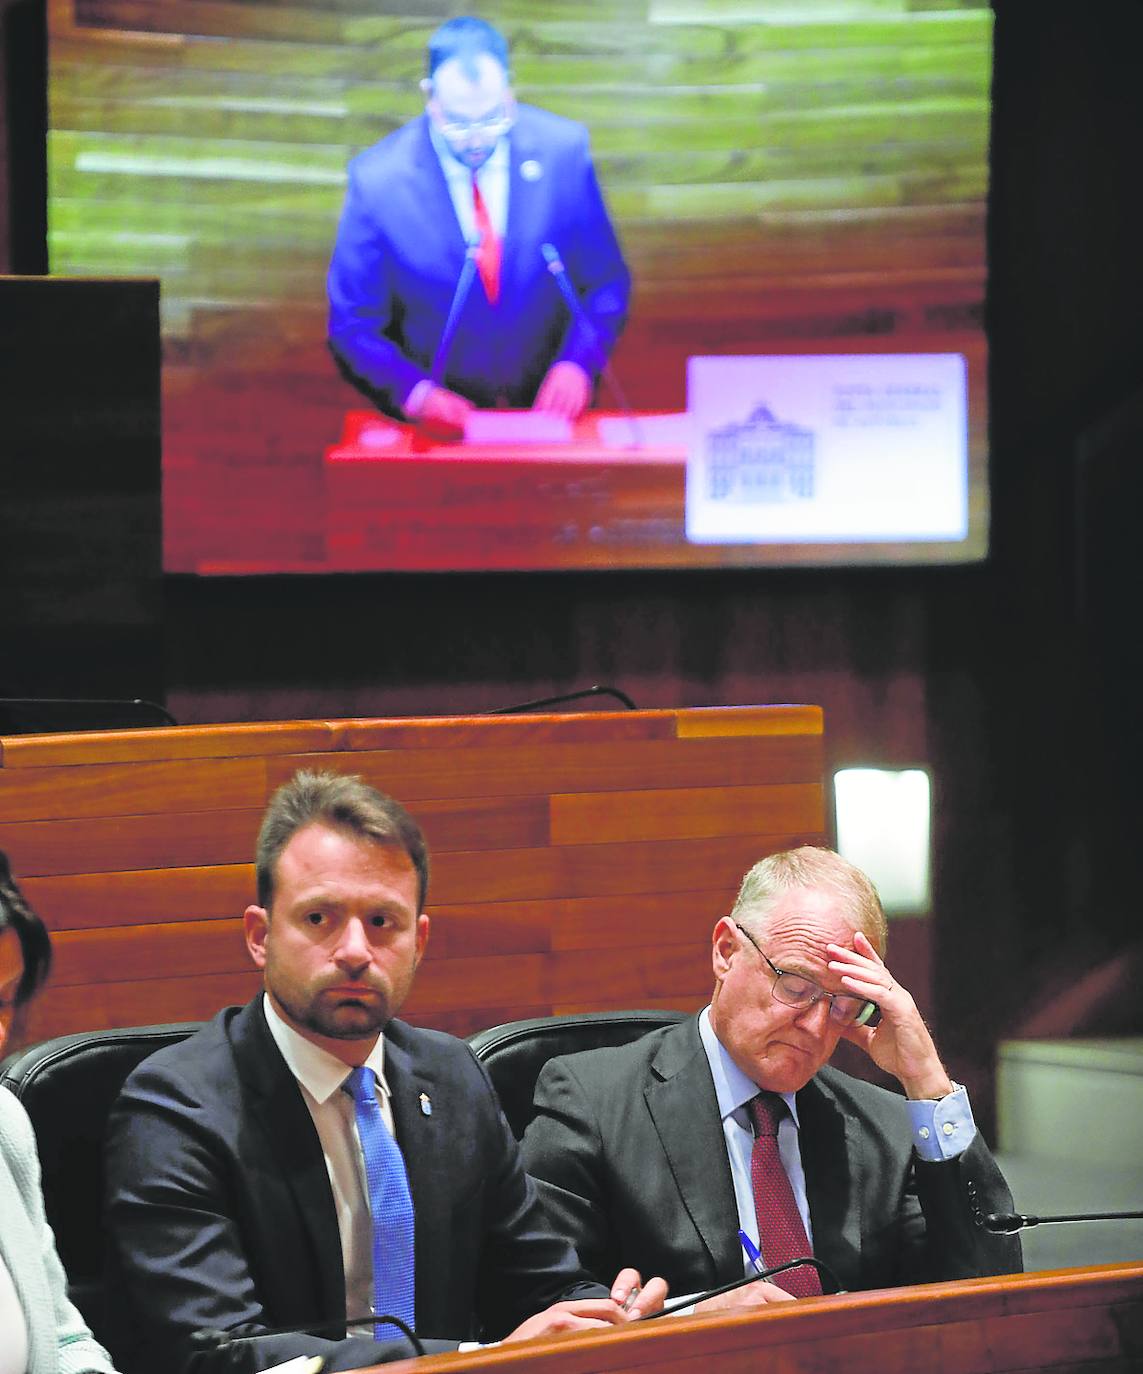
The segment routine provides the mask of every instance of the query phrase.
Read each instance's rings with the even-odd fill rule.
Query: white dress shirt
[[[283,1020],[265,994],[262,1000],[268,1028],[287,1065],[298,1082],[320,1139],[333,1196],[344,1264],[347,1317],[359,1317],[372,1311],[373,1303],[372,1224],[363,1156],[357,1130],[353,1098],[341,1089],[351,1070],[344,1062],[306,1039]],[[384,1038],[381,1034],[364,1064],[376,1073],[381,1114],[391,1134],[395,1134],[389,1089],[384,1073]],[[353,1331],[371,1335],[372,1327],[359,1326]]]
[[[508,219],[510,174],[509,136],[499,138],[488,158],[476,172],[476,182],[489,215],[490,223],[497,236],[502,240],[506,232]],[[468,243],[474,243],[478,237],[475,221],[474,202],[472,187],[473,172],[453,155],[442,135],[430,119],[430,137],[442,169],[462,234]]]
[[[429,119],[430,140],[438,158],[458,223],[466,243],[473,246],[478,240],[472,187],[473,173],[452,154],[444,138]],[[500,138],[486,161],[476,172],[476,180],[494,232],[502,241],[507,230],[510,177],[510,158],[508,136]],[[433,383],[425,377],[414,384],[403,402],[403,409],[410,418],[419,417]]]
[[[760,1249],[751,1175],[751,1158],[755,1136],[747,1104],[759,1091],[758,1086],[739,1069],[712,1030],[709,1004],[699,1016],[699,1032],[711,1069],[728,1154],[740,1227]],[[965,1088],[955,1085],[953,1093],[940,1100],[906,1100],[915,1151],[920,1158],[932,1161],[954,1158],[965,1150],[977,1133]],[[779,1095],[790,1110],[778,1128],[778,1150],[812,1249],[813,1235],[800,1148],[799,1124],[794,1094]],[[753,1270],[744,1252],[744,1276]]]

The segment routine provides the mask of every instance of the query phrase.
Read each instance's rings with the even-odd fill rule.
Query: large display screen
[[[520,414],[482,415],[466,443],[444,443],[380,413],[340,372],[327,347],[327,274],[352,156],[422,115],[426,39],[447,13],[403,12],[384,0],[71,0],[49,6],[49,254],[54,275],[157,275],[161,281],[165,568],[184,573],[948,563],[983,558],[988,544],[986,341],[983,332],[992,17],[988,7],[945,0],[657,0],[473,6],[508,37],[516,98],[587,126],[596,173],[633,280],[629,317],[589,415],[568,430]],[[501,347],[495,310],[480,319],[490,355]],[[511,290],[512,200],[509,196],[504,273]],[[530,159],[525,180],[544,176],[543,159]]]

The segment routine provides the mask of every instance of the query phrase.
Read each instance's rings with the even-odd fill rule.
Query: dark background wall
[[[642,706],[807,701],[825,707],[830,763],[927,763],[938,789],[933,957],[936,1021],[955,1072],[986,1086],[996,1037],[1014,1030],[1142,1030],[1135,939],[1141,883],[1137,781],[1143,754],[1134,713],[1140,658],[1134,555],[1143,442],[1137,395],[1143,383],[1143,257],[1139,149],[1143,144],[1143,7],[1139,3],[997,0],[990,253],[993,540],[990,561],[973,569],[788,572],[223,580],[166,579],[164,612],[149,629],[170,708],[182,722],[329,715],[475,711],[600,680],[623,686]],[[0,268],[29,273],[43,268],[42,63],[42,5],[6,0],[1,174],[9,193],[0,223]],[[37,644],[37,662],[20,676],[42,691],[91,689],[90,673],[59,638]],[[138,694],[137,666],[108,654],[99,665],[99,689]],[[1101,994],[1084,995],[1083,975],[1095,968],[1110,976]],[[70,551],[44,550],[45,561],[87,558],[82,539]],[[1,566],[7,579],[36,577],[35,568]],[[53,616],[51,578],[41,580],[45,617]]]

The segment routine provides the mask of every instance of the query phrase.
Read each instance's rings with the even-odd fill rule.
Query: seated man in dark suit
[[[264,979],[264,992],[243,1008],[230,1007],[185,1042],[156,1053],[131,1075],[113,1114],[108,1143],[110,1302],[119,1315],[121,1365],[140,1374],[257,1370],[301,1354],[324,1354],[329,1368],[354,1368],[413,1353],[393,1323],[369,1321],[357,1335],[353,1318],[390,1313],[416,1329],[428,1349],[453,1349],[464,1339],[518,1339],[621,1322],[661,1306],[665,1287],[653,1279],[627,1309],[591,1280],[543,1212],[486,1074],[462,1041],[393,1019],[409,992],[430,931],[424,910],[429,862],[424,836],[399,804],[351,776],[301,773],[274,795],[259,834],[257,865],[258,901],[244,912],[246,944]],[[640,1279],[631,1271],[617,1277],[613,1293],[629,1300]],[[271,1334],[280,1326],[314,1333]]]
[[[663,1275],[676,1293],[696,1293],[750,1274],[752,1246],[767,1267],[809,1254],[828,1267],[842,1289],[851,1291],[1020,1270],[1019,1241],[989,1234],[975,1224],[975,1213],[1011,1209],[1008,1187],[974,1125],[964,1089],[951,1082],[911,995],[897,983],[883,961],[887,926],[877,893],[865,875],[829,850],[804,848],[766,858],[746,875],[732,913],[713,927],[713,1001],[697,1018],[653,1033],[628,1046],[567,1056],[548,1062],[537,1083],[535,1117],[524,1138],[524,1159],[560,1232],[571,1237],[588,1268],[633,1264]],[[709,1301],[713,1307],[774,1301],[821,1292],[814,1270],[802,1268]],[[905,1098],[824,1066],[843,1036],[901,1082]]]
[[[473,405],[537,408],[573,419],[581,412],[626,320],[631,281],[595,175],[586,129],[578,123],[515,100],[510,82],[508,46],[503,36],[484,20],[465,16],[446,21],[429,39],[424,114],[353,158],[328,277],[330,347],[347,377],[387,413],[460,428]],[[478,265],[437,378],[431,375],[467,253]],[[582,313],[573,319],[544,255],[545,244],[556,248]]]

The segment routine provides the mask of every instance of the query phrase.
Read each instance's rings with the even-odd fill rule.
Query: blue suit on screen
[[[522,104],[508,138],[510,165],[507,227],[503,238],[499,302],[490,304],[478,278],[472,285],[445,365],[441,384],[482,406],[530,406],[550,366],[568,359],[596,377],[627,318],[630,278],[596,178],[585,127],[559,116]],[[355,157],[348,166],[348,188],[329,271],[329,343],[346,376],[382,409],[396,416],[413,386],[429,375],[467,249],[430,134],[429,116],[423,115]],[[574,323],[545,262],[540,245],[555,244],[591,323],[591,330]]]

